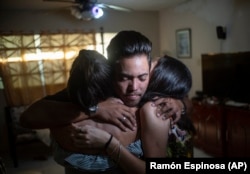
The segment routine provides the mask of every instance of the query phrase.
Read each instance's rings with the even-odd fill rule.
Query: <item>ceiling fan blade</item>
[[[129,12],[133,10],[131,9],[119,6],[106,4],[102,3],[99,4],[98,2],[98,5],[99,7],[108,8],[115,10],[124,11]]]
[[[72,3],[76,3],[76,1],[74,0],[42,0],[45,1],[55,2],[59,2]]]

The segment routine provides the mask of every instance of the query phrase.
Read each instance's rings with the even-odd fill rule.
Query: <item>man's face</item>
[[[149,80],[149,71],[150,71],[148,62],[147,57],[144,53],[140,55],[135,55],[131,57],[121,59],[116,68],[115,75],[115,89],[116,93],[120,99],[124,102],[125,105],[130,106],[137,106],[145,92],[147,88]]]

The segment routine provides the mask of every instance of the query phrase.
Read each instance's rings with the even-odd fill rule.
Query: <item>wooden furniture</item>
[[[1,157],[0,158],[0,173],[2,174],[6,174],[6,168],[4,163]]]
[[[226,122],[227,120],[226,140],[226,144],[227,156],[230,157],[250,157],[250,110],[246,110],[233,107],[226,107],[225,113],[227,117]]]
[[[198,134],[194,138],[194,142],[195,146],[202,149],[209,154],[216,157],[250,157],[250,112],[249,108],[239,108],[235,107],[216,104],[210,104],[202,102],[203,101],[192,100],[193,106],[193,111],[191,117]]]
[[[7,107],[9,106],[5,107],[5,115],[6,123],[8,131],[8,135],[9,145],[10,155],[13,161],[13,163],[14,167],[18,167],[18,153],[17,148],[19,145],[23,145],[27,147],[28,149],[28,144],[39,141],[39,140],[36,134],[36,131],[29,129],[24,128],[20,126],[19,122],[20,114],[25,110],[27,106],[13,107]]]

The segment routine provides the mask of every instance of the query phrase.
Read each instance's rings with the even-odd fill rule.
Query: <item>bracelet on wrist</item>
[[[106,151],[111,142],[113,137],[113,135],[111,134],[109,139],[105,144],[104,148]]]

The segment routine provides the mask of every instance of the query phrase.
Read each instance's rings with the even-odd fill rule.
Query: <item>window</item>
[[[107,53],[106,49],[111,40],[116,34],[117,33],[104,33],[103,36],[103,44],[102,42],[101,35],[100,33],[96,33],[96,50],[102,54],[107,58]]]
[[[1,35],[0,38],[0,76],[2,79],[5,90],[7,103],[12,106],[26,105],[43,96],[54,93],[66,87],[67,80],[73,59],[76,57],[80,49],[96,49],[95,33],[93,32],[85,33],[87,32],[79,32],[75,33],[58,33],[54,34],[50,33],[32,34],[23,34]]]

